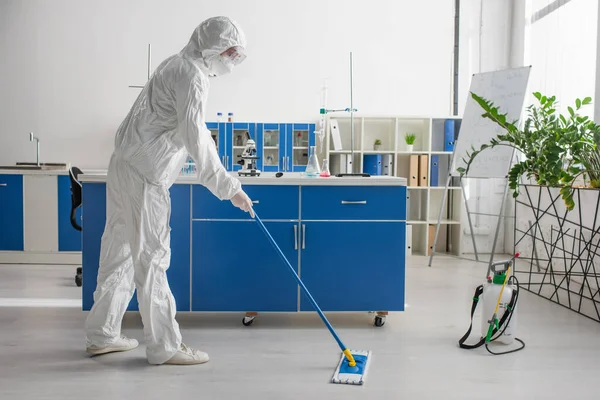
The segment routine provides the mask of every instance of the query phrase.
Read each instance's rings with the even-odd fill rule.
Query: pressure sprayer
[[[517,305],[519,294],[519,281],[514,275],[510,275],[511,266],[515,258],[520,257],[518,252],[509,260],[491,264],[491,273],[487,278],[487,282],[476,288],[471,309],[471,323],[467,332],[459,341],[460,348],[467,349],[473,349],[478,348],[485,344],[486,348],[491,354],[498,355],[511,353],[521,350],[525,347],[525,343],[516,337],[517,321]],[[482,300],[481,338],[479,342],[473,345],[464,344],[471,333],[474,314],[480,299]],[[522,344],[519,348],[503,352],[493,352],[488,346],[492,341],[508,345],[513,344],[515,340]]]

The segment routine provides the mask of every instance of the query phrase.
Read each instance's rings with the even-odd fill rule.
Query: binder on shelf
[[[436,231],[437,225],[428,225],[428,246],[427,255],[431,255],[432,254],[435,237],[435,233]]]
[[[347,155],[345,154],[338,154],[340,155],[336,155],[336,157],[332,157],[332,159],[336,161],[334,165],[333,161],[331,167],[332,169],[331,173],[347,173]]]
[[[409,177],[408,187],[409,186],[419,186],[419,178],[418,180],[419,174],[419,156],[417,155],[410,155]]]
[[[393,167],[393,157],[395,157],[391,154],[386,154],[382,155],[382,175],[387,176],[393,176],[394,172]]]
[[[427,155],[419,155],[418,158],[419,165],[418,168],[418,172],[419,176],[418,181],[418,186],[428,186],[429,181],[428,176],[429,160],[429,156]]]
[[[335,150],[337,151],[342,150],[342,143],[340,134],[338,121],[334,119],[329,120],[330,125],[331,135],[333,143],[334,149]]]
[[[411,256],[412,254],[412,225],[406,225],[406,256]]]
[[[430,175],[431,173],[430,182],[430,186],[435,186],[436,188],[439,184],[439,155],[432,155],[431,158],[431,170]]]
[[[455,120],[445,120],[444,127],[444,151],[449,152],[454,151],[455,131]]]
[[[369,154],[363,156],[363,171],[371,175],[382,175],[382,154]]]
[[[408,221],[412,219],[411,216],[410,197],[410,195],[411,191],[407,190],[406,193],[406,205],[407,213],[406,218]]]

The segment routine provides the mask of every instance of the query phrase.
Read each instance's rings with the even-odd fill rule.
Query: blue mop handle
[[[345,346],[340,339],[327,319],[308,290],[305,286],[300,278],[295,271],[293,267],[288,260],[273,238],[256,213],[255,214],[256,220],[263,231],[270,240],[271,244],[275,247],[280,256],[287,265],[299,284],[302,288],[323,321],[337,342],[343,352],[347,350]]]

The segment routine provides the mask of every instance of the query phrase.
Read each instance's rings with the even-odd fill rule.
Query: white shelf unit
[[[444,150],[444,120],[456,120],[460,121],[460,117],[452,116],[428,117],[424,116],[366,116],[354,115],[354,172],[364,172],[364,155],[376,154],[391,155],[393,162],[392,175],[406,178],[408,183],[407,192],[407,225],[411,226],[411,254],[416,255],[429,255],[433,246],[435,230],[441,203],[443,198],[446,179],[448,175],[452,152]],[[327,159],[332,175],[343,171],[339,169],[344,163],[338,158],[351,154],[351,119],[349,115],[337,115],[329,114],[327,120],[327,130],[322,149],[317,139],[317,154],[320,159]],[[456,255],[461,255],[461,213],[465,211],[461,187],[456,187],[451,184],[447,204],[443,212],[436,253],[450,253]],[[413,186],[409,177],[411,155],[427,155],[427,186]],[[329,120],[337,120],[343,149],[334,149]],[[437,186],[431,182],[431,155],[437,156],[439,161]],[[408,151],[405,139],[406,133],[414,133],[416,138],[412,151]],[[381,141],[380,149],[374,150],[374,143],[377,138]]]

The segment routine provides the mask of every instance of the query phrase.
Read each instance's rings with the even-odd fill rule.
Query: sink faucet
[[[34,132],[30,132],[30,141],[36,141],[36,158],[37,166],[40,166],[40,156],[39,158],[40,153],[40,149],[39,138],[35,137],[33,133]]]

